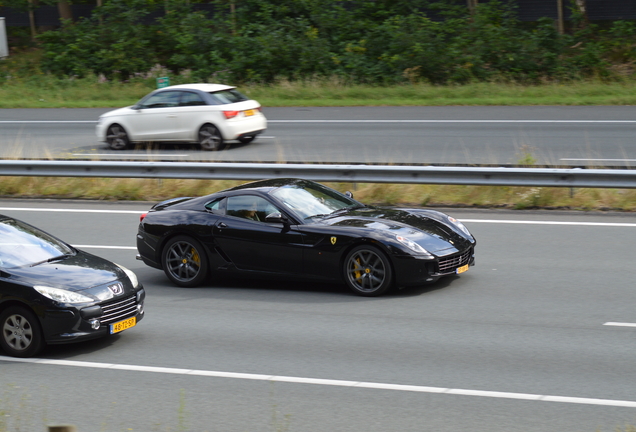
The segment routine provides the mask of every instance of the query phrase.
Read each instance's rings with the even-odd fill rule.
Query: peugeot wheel
[[[11,306],[4,310],[0,315],[0,346],[8,355],[16,357],[30,357],[36,355],[45,346],[40,324],[36,316],[31,312],[23,307],[15,306]]]
[[[391,288],[392,282],[392,270],[388,259],[383,252],[372,246],[363,245],[352,249],[347,255],[344,262],[344,275],[345,281],[351,290],[359,295],[366,296],[378,296],[386,292]]]
[[[163,249],[162,258],[163,269],[168,278],[175,284],[182,287],[192,287],[200,285],[207,276],[208,268],[208,262],[207,255],[203,247],[199,242],[192,238],[187,236],[177,236],[169,241]]]
[[[106,135],[106,141],[109,147],[114,150],[123,150],[129,147],[130,143],[128,136],[124,128],[117,124],[114,124],[108,127]]]
[[[206,124],[202,126],[198,133],[198,138],[200,146],[203,150],[212,151],[217,151],[222,149],[224,145],[223,139],[218,128],[210,124]]]

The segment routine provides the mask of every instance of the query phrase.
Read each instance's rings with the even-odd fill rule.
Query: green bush
[[[43,70],[59,76],[102,75],[108,79],[127,80],[144,78],[152,68],[166,68],[173,74],[186,76],[195,81],[228,81],[236,84],[252,82],[270,83],[280,79],[297,80],[318,77],[338,76],[342,81],[354,83],[384,84],[425,82],[439,84],[500,80],[529,83],[545,80],[575,79],[595,76],[609,79],[634,73],[633,65],[636,61],[636,24],[620,20],[605,30],[587,22],[575,11],[570,34],[559,35],[551,19],[544,18],[533,24],[521,23],[512,4],[502,0],[480,3],[474,15],[469,15],[465,5],[421,0],[360,0],[355,2],[332,0],[295,0],[281,3],[270,0],[241,0],[232,11],[227,0],[211,0],[217,6],[211,18],[184,1],[108,0],[90,17],[39,36],[44,51]],[[151,19],[153,13],[166,11],[161,18]]]

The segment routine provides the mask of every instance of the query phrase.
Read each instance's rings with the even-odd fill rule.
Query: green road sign
[[[157,88],[162,88],[170,86],[170,81],[169,77],[159,77],[156,79],[157,83]]]

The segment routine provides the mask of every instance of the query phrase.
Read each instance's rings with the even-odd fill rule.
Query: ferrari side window
[[[217,214],[223,214],[225,213],[225,209],[226,199],[224,198],[220,198],[216,200],[209,203],[205,205],[205,208],[210,211]]]
[[[271,209],[272,205],[265,199],[257,196],[249,195],[243,196],[233,196],[228,198],[227,207],[227,215],[257,221],[263,222],[268,214],[266,210]]]

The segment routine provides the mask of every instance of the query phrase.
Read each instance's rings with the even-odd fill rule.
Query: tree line
[[[107,79],[125,80],[144,75],[159,67],[192,80],[240,83],[253,82],[267,83],[282,79],[301,80],[336,76],[347,82],[375,84],[418,83],[447,84],[489,80],[509,80],[530,83],[545,80],[569,80],[590,77],[616,79],[635,76],[636,58],[636,25],[632,20],[599,24],[587,22],[581,0],[562,0],[573,16],[565,30],[549,17],[531,23],[519,21],[514,1],[492,0],[486,3],[445,0],[287,0],[209,0],[213,13],[206,13],[187,0],[101,0],[89,18],[65,21],[61,28],[36,35],[44,54],[42,68],[47,72],[60,76],[100,75]],[[40,0],[58,4],[60,0]]]

